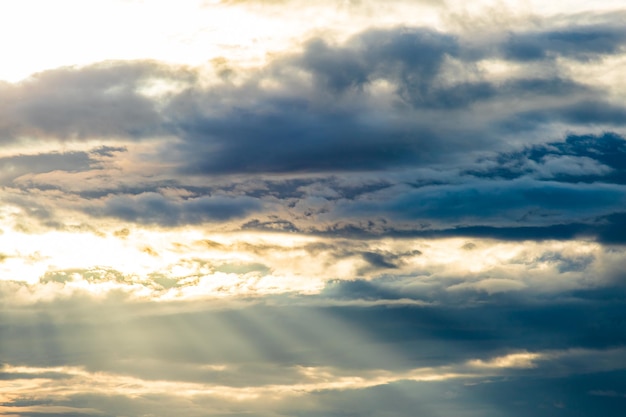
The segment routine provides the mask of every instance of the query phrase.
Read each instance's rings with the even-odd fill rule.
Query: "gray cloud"
[[[254,415],[263,416],[498,416],[621,415],[624,406],[626,328],[624,267],[626,176],[625,108],[611,89],[578,71],[579,66],[623,57],[626,34],[613,16],[601,15],[588,25],[543,21],[531,28],[491,33],[494,41],[463,31],[452,33],[409,27],[368,29],[340,43],[321,37],[305,40],[297,52],[268,56],[267,66],[233,69],[229,77],[210,76],[208,71],[149,61],[119,61],[45,71],[16,84],[0,83],[0,192],[3,248],[0,257],[0,381],[0,414],[23,416],[97,415],[156,416]],[[127,251],[128,260],[102,251],[97,265],[84,266],[82,258],[46,259],[46,242],[33,249],[26,243],[51,229],[82,232],[71,238]],[[517,70],[491,70],[492,60]]]
[[[513,33],[501,47],[506,58],[523,61],[541,60],[561,56],[582,60],[598,59],[603,55],[618,53],[626,43],[626,33],[621,27],[603,26],[576,26],[563,28],[559,30],[551,30],[523,33]]]
[[[261,209],[261,203],[257,200],[249,197],[205,196],[180,200],[174,200],[157,193],[144,193],[134,196],[127,196],[119,195],[106,198],[102,207],[89,210],[96,216],[111,216],[122,220],[147,224],[157,224],[165,226],[174,226],[184,224],[195,224],[210,221],[223,221],[242,217],[250,212]]]
[[[552,182],[514,181],[486,181],[459,185],[430,186],[415,190],[406,189],[395,193],[394,197],[383,194],[380,201],[373,200],[350,203],[340,209],[344,213],[366,213],[370,216],[374,216],[378,213],[392,213],[390,217],[435,222],[439,220],[446,222],[454,222],[458,225],[466,225],[468,221],[473,223],[494,221],[501,225],[514,223],[523,224],[542,224],[545,217],[549,223],[570,221],[574,218],[579,219],[606,214],[620,209],[626,197],[626,190],[619,186],[610,186],[588,185],[574,186]]]
[[[4,200],[23,208],[23,214],[37,219],[49,227],[62,227],[64,210],[78,211],[93,216],[167,227],[240,219],[241,223],[228,225],[230,230],[236,229],[352,235],[427,236],[489,236],[507,239],[542,238],[570,239],[577,236],[615,243],[624,241],[618,231],[623,221],[624,186],[626,179],[623,156],[624,140],[621,136],[607,133],[603,135],[570,136],[563,141],[528,146],[513,152],[495,153],[477,160],[432,170],[409,170],[399,173],[325,175],[317,174],[296,178],[285,176],[222,178],[206,186],[186,185],[184,177],[176,176],[133,184],[98,182],[96,189],[82,186],[76,191],[41,177],[37,181],[24,177],[16,184],[22,191],[5,191]],[[48,154],[4,158],[5,163],[18,168],[11,176],[26,174],[31,164],[36,163],[40,172],[61,169],[67,172],[96,169],[106,160],[108,165],[117,159],[123,160],[128,153],[116,148],[98,148],[88,153]],[[370,256],[371,265],[394,265],[394,259],[375,259]],[[37,198],[30,198],[28,190],[39,190]]]
[[[466,304],[458,294],[429,293],[439,301],[431,306],[316,306],[316,302],[334,298],[388,299],[410,296],[399,281],[388,279],[370,283],[363,281],[329,283],[328,290],[318,296],[276,299],[279,305],[233,303],[211,309],[204,305],[189,306],[133,302],[113,295],[101,300],[88,299],[81,295],[14,310],[10,316],[3,309],[3,363],[21,365],[20,371],[4,368],[0,376],[8,381],[51,380],[57,390],[56,399],[33,387],[28,397],[16,398],[2,404],[19,412],[37,404],[96,409],[106,413],[123,406],[127,413],[166,415],[137,399],[158,398],[157,404],[180,402],[184,415],[195,415],[193,410],[212,403],[233,410],[249,406],[262,415],[290,415],[288,410],[300,409],[315,415],[333,407],[332,401],[350,404],[362,395],[378,397],[374,410],[387,410],[403,417],[415,411],[397,404],[389,387],[402,385],[409,399],[426,389],[442,401],[430,403],[434,411],[446,406],[467,407],[474,403],[469,392],[483,391],[492,405],[508,401],[507,390],[516,390],[517,397],[530,401],[539,385],[542,392],[558,396],[563,391],[554,379],[579,386],[571,392],[618,391],[624,376],[623,346],[626,342],[624,330],[623,286],[561,293],[556,297],[536,297],[531,294],[478,296],[476,303]],[[173,381],[182,389],[188,383],[232,388],[262,389],[283,384],[287,386],[308,380],[301,370],[322,367],[323,378],[339,378],[343,375],[367,378],[372,374],[391,375],[422,367],[444,372],[473,370],[470,360],[489,364],[493,358],[517,352],[541,354],[526,366],[494,367],[483,376],[438,382],[401,381],[359,389],[326,389],[302,392],[270,401],[266,398],[234,399],[199,393],[189,398],[172,391],[168,397],[159,392],[141,394],[130,404],[131,395],[123,392],[92,392],[88,383],[79,388],[73,385],[87,374],[94,378],[92,384],[105,384],[109,375],[134,378],[134,384]],[[581,404],[606,404],[600,395]],[[47,369],[55,366],[66,366],[62,372]],[[66,387],[71,394],[59,396]],[[608,290],[613,298],[601,295]],[[457,392],[450,398],[443,394]]]
[[[80,171],[86,171],[92,169],[97,162],[92,156],[85,152],[67,152],[65,153],[53,152],[54,153],[29,155],[19,155],[0,158],[0,182],[4,185],[10,185],[17,178],[25,174],[32,174],[43,173],[58,170],[73,172]]]
[[[131,140],[166,135],[179,138],[153,156],[174,164],[182,174],[338,172],[421,166],[464,158],[464,153],[503,148],[502,137],[524,130],[528,134],[557,121],[583,126],[590,123],[623,127],[624,109],[619,104],[608,102],[601,87],[570,80],[551,57],[552,52],[537,52],[534,60],[543,59],[548,69],[532,76],[491,79],[478,68],[477,60],[500,56],[490,45],[467,42],[457,36],[418,27],[366,30],[340,45],[321,39],[309,40],[300,53],[276,57],[265,69],[241,71],[242,81],[235,83],[227,81],[203,86],[196,71],[147,61],[127,62],[107,62],[81,68],[64,68],[40,73],[18,84],[3,84],[1,94],[6,97],[0,129],[5,141],[30,136],[64,139],[113,138]],[[570,54],[574,44],[602,54],[618,54],[622,35],[608,24],[541,33],[516,34],[514,38],[556,53]],[[147,92],[153,81],[178,85],[170,92],[155,96]],[[470,52],[477,48],[483,51],[480,57]],[[526,57],[513,54],[525,65]]]
[[[557,63],[546,58],[546,66],[553,68],[541,76],[493,80],[482,74],[473,58],[464,53],[464,44],[454,37],[443,33],[420,29],[369,30],[338,46],[319,39],[308,42],[302,53],[277,59],[265,72],[255,74],[240,86],[205,92],[194,97],[182,96],[172,101],[170,109],[184,139],[175,149],[187,157],[184,173],[211,174],[246,172],[315,172],[388,169],[392,167],[421,166],[462,157],[462,152],[481,151],[501,147],[502,137],[521,131],[528,133],[554,122],[563,122],[579,125],[594,123],[616,126],[623,126],[623,108],[602,98],[601,88],[591,84],[585,85],[561,75]],[[263,87],[264,82],[278,83],[279,87],[270,90]],[[375,89],[381,83],[386,83],[388,90],[383,93]],[[461,73],[455,81],[449,75],[452,71]],[[310,75],[312,81],[301,78],[302,73]],[[452,118],[458,121],[454,125],[447,122]]]
[[[140,89],[153,79],[170,80],[181,82],[193,81],[193,74],[182,69],[147,61],[128,62],[111,61],[80,68],[67,67],[37,73],[19,83],[0,85],[0,94],[3,98],[0,121],[0,131],[4,142],[13,141],[25,136],[31,136],[57,139],[120,138],[140,138],[161,134],[167,131],[163,120],[158,111],[158,102],[141,94]]]

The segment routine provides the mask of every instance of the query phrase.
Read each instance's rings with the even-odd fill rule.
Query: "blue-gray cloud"
[[[622,50],[626,44],[626,32],[622,27],[602,26],[595,26],[566,27],[559,30],[548,30],[542,31],[510,34],[506,42],[501,47],[505,57],[513,60],[526,61],[541,60],[559,57],[566,57],[586,61],[592,59],[597,59],[604,55],[614,54]]]
[[[301,53],[277,59],[263,72],[256,74],[242,85],[204,92],[194,96],[180,96],[171,102],[172,120],[185,140],[176,149],[188,157],[182,170],[186,173],[207,174],[247,172],[317,172],[384,169],[425,165],[461,157],[463,152],[500,148],[502,136],[538,130],[552,123],[567,123],[573,126],[585,126],[591,123],[609,126],[624,126],[624,108],[618,103],[608,102],[600,87],[568,78],[555,61],[547,58],[545,64],[554,69],[538,75],[493,80],[483,75],[462,39],[440,32],[416,28],[369,30],[339,45],[319,39],[308,42]],[[383,81],[389,86],[393,95],[379,98],[374,86]],[[568,54],[570,43],[557,43],[549,47]],[[498,112],[491,114],[483,112],[479,106],[498,106]],[[269,90],[262,86],[265,81],[278,83],[280,88]],[[460,81],[450,79],[452,70],[464,72]],[[483,58],[498,55],[485,45]],[[603,53],[617,53],[619,48],[597,50]],[[311,84],[297,75],[303,73],[311,76]],[[452,60],[457,60],[463,68],[452,67]],[[242,104],[228,104],[241,97]]]
[[[187,82],[194,79],[194,75],[183,68],[178,68],[150,61],[110,61],[83,67],[64,67],[35,74],[17,84],[0,83],[0,95],[3,99],[0,121],[0,143],[14,142],[26,137],[39,137],[55,140],[77,140],[123,138],[139,139],[166,133],[168,128],[158,110],[158,99],[148,98],[139,91],[153,79]]]
[[[236,83],[226,81],[208,86],[201,84],[195,70],[148,61],[126,62],[107,62],[81,68],[64,68],[43,72],[17,85],[3,84],[0,93],[6,98],[0,126],[3,141],[14,141],[24,136],[45,137],[52,139],[122,139],[130,141],[165,136],[179,138],[156,156],[176,165],[180,174],[269,173],[367,171],[427,165],[464,157],[464,153],[506,148],[501,137],[524,132],[531,133],[557,122],[581,127],[591,123],[622,128],[625,120],[623,105],[609,101],[602,86],[574,80],[551,57],[556,55],[620,54],[624,34],[608,21],[605,25],[585,26],[541,32],[523,32],[512,34],[504,56],[525,66],[527,60],[542,60],[548,69],[530,76],[508,76],[492,79],[477,66],[478,60],[501,57],[500,49],[454,35],[422,28],[370,29],[339,45],[322,39],[307,40],[301,52],[276,57],[264,68],[241,73],[244,81]],[[170,92],[154,97],[144,91],[154,80],[179,86]],[[382,83],[387,86],[385,92],[376,88]]]
[[[151,192],[133,196],[117,195],[105,199],[102,207],[87,210],[97,216],[108,216],[117,218],[121,220],[146,224],[154,224],[166,226],[174,226],[188,224],[195,224],[214,221],[225,221],[235,218],[243,217],[251,211],[259,210],[262,206],[258,200],[244,196],[237,197],[219,196],[207,196],[185,199],[176,199],[168,198],[158,193]]]
[[[9,185],[17,178],[25,174],[35,174],[57,170],[78,171],[86,171],[90,169],[95,162],[86,152],[68,152],[66,153],[56,153],[32,155],[20,155],[0,158],[0,182],[4,185]]]

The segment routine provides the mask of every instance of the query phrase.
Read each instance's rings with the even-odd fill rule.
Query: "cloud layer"
[[[214,35],[197,21],[211,13],[241,22],[238,36],[250,35],[250,45],[234,37],[208,46],[201,59],[164,59],[158,54],[140,53],[46,68],[16,82],[0,82],[0,377],[0,416],[204,416],[208,415],[303,416],[619,416],[626,396],[626,319],[623,309],[626,286],[626,86],[620,74],[626,57],[623,7],[607,2],[594,13],[575,3],[569,11],[529,2],[529,9],[479,3],[476,10],[453,2],[347,2],[339,7],[291,2],[232,1],[228,2],[184,2],[178,10],[195,34],[168,18],[162,6],[151,6],[164,22],[162,45],[193,45]],[[114,6],[134,13],[147,5],[126,1]],[[303,23],[305,28],[269,28],[275,21]],[[214,30],[228,33],[223,21]]]

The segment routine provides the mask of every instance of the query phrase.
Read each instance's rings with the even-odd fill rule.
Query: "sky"
[[[424,417],[621,416],[626,405],[626,35],[626,6],[622,0],[577,1],[343,0],[183,0],[175,1],[105,0],[26,0],[0,3],[0,288],[0,417],[198,417],[202,416],[307,417]]]

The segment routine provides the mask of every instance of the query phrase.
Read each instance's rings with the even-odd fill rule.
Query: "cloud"
[[[570,135],[563,140],[525,146],[510,152],[493,152],[482,157],[434,168],[362,173],[319,173],[294,176],[289,174],[258,176],[219,176],[209,183],[166,170],[138,176],[131,166],[140,158],[129,149],[117,147],[93,148],[87,152],[10,156],[2,160],[9,169],[3,199],[22,213],[23,217],[11,217],[26,227],[29,218],[48,228],[67,229],[81,222],[87,225],[91,218],[166,227],[222,222],[223,230],[248,230],[352,236],[445,237],[460,236],[495,237],[501,239],[560,239],[583,238],[615,243],[624,242],[620,232],[626,178],[623,154],[625,141],[619,134],[608,133],[601,135]],[[377,251],[368,256],[364,250],[360,256],[372,266],[397,265],[397,259]],[[70,225],[64,219],[69,216],[76,220]]]
[[[480,291],[484,291],[489,294],[493,294],[501,292],[506,292],[519,290],[524,288],[527,286],[522,282],[513,280],[496,278],[490,278],[475,282],[458,284],[448,287],[448,290],[453,291],[470,289],[474,289]]]
[[[44,173],[59,170],[74,172],[79,171],[86,171],[92,169],[97,162],[90,153],[71,151],[63,153],[55,152],[44,154],[7,156],[0,158],[0,170],[2,170],[2,174],[0,174],[0,182],[4,185],[10,185],[16,179],[25,174],[33,174]]]
[[[141,89],[155,79],[173,83],[187,82],[193,79],[192,73],[183,69],[148,61],[125,62],[121,61],[109,61],[82,67],[66,67],[40,72],[16,84],[0,84],[0,94],[4,97],[0,127],[4,143],[16,141],[24,137],[38,137],[63,140],[105,138],[125,138],[138,139],[166,133],[166,129],[158,110],[158,103],[155,98],[144,96]]]
[[[21,83],[4,85],[4,95],[17,98],[6,103],[6,120],[2,123],[5,140],[13,140],[26,135],[63,139],[113,138],[131,140],[161,136],[177,136],[180,140],[165,149],[159,157],[175,161],[183,173],[208,174],[247,172],[292,172],[368,170],[428,163],[438,160],[454,148],[484,150],[498,142],[488,131],[496,125],[525,123],[530,129],[546,122],[542,97],[558,98],[564,104],[550,109],[554,116],[573,123],[621,123],[621,106],[603,101],[598,88],[557,76],[506,79],[496,82],[482,74],[474,59],[464,55],[465,46],[456,36],[423,28],[395,28],[364,31],[342,44],[334,44],[322,39],[309,40],[301,53],[279,56],[262,70],[244,72],[243,82],[235,84],[226,82],[206,85],[200,81],[200,70],[170,66],[149,61],[102,63],[80,68],[64,68],[43,72]],[[513,109],[486,117],[474,110],[475,105],[508,102],[524,97],[526,110],[520,112]],[[150,92],[155,83],[171,86],[162,94],[155,95]],[[462,118],[458,129],[444,122],[451,116]],[[459,135],[470,136],[470,140],[460,140]],[[593,111],[600,106],[606,110]]]
[[[503,148],[503,138],[523,130],[528,134],[558,123],[622,127],[624,118],[621,103],[608,100],[602,86],[589,82],[584,84],[561,70],[559,62],[539,54],[548,70],[528,71],[528,75],[511,72],[496,79],[481,67],[483,61],[500,58],[497,51],[466,34],[458,35],[424,28],[398,27],[366,30],[339,44],[319,37],[306,41],[301,52],[276,55],[264,68],[241,70],[237,82],[210,78],[206,68],[190,68],[149,61],[110,61],[83,67],[69,67],[41,72],[18,84],[2,84],[2,94],[7,98],[0,127],[6,144],[27,136],[57,140],[105,139],[130,142],[167,137],[172,140],[158,145],[149,157],[174,167],[179,175],[199,175],[367,171],[405,168],[466,159],[465,154]],[[619,32],[608,24],[517,35],[525,41],[565,53],[574,44],[605,54],[618,54]],[[532,65],[523,60],[518,65]]]
[[[233,411],[245,408],[274,414],[304,407],[314,414],[328,406],[327,397],[347,404],[361,396],[380,395],[378,409],[397,410],[390,387],[404,386],[409,399],[426,390],[444,402],[431,405],[438,410],[453,399],[460,409],[472,402],[465,390],[481,390],[495,380],[532,397],[527,381],[575,381],[582,372],[588,377],[583,392],[618,390],[624,367],[624,298],[623,251],[586,242],[512,243],[474,240],[473,257],[467,258],[467,240],[328,240],[312,243],[311,238],[267,235],[257,243],[248,237],[219,236],[193,245],[198,233],[191,233],[185,242],[181,233],[175,238],[152,239],[152,245],[166,264],[177,250],[181,261],[171,268],[156,266],[156,271],[179,280],[170,288],[159,285],[160,275],[123,273],[108,268],[56,271],[31,284],[1,281],[3,377],[12,383],[1,395],[3,406],[26,416],[32,405],[42,412],[54,412],[48,405],[98,410],[105,414],[118,407],[161,415],[150,398],[160,404],[177,404],[190,415],[208,403]],[[364,263],[363,254],[378,254],[397,268],[376,268],[374,274],[363,279],[328,280],[322,291],[313,293],[223,294],[194,299],[159,297],[186,287],[203,286],[189,270],[194,261],[207,280],[220,280],[219,270],[230,273],[223,285],[243,276],[240,287],[250,286],[261,274],[281,274],[281,265],[296,274],[298,257],[317,260],[305,263],[299,280],[313,280],[316,273],[334,273],[326,268],[346,260]],[[129,232],[122,245],[135,266],[144,260],[131,251],[136,232]],[[237,263],[237,259],[263,259],[262,265]],[[469,262],[485,262],[483,270]],[[74,250],[59,240],[64,251]]]
[[[0,84],[0,352],[0,416],[104,415],[153,416],[257,415],[262,416],[500,416],[619,415],[625,383],[626,301],[626,147],[622,80],[603,77],[605,68],[623,62],[625,33],[616,14],[545,15],[546,4],[532,3],[536,16],[497,7],[480,22],[451,22],[465,12],[474,17],[472,6],[439,3],[423,14],[405,13],[421,21],[436,18],[438,29],[398,24],[398,15],[414,6],[402,2],[349,2],[338,7],[357,23],[329,30],[297,31],[291,48],[247,64],[224,57],[193,67],[149,60],[103,62],[42,71],[18,83]],[[204,11],[245,21],[253,5],[267,23],[290,13],[297,3],[241,1],[235,8],[207,4]],[[323,6],[310,6],[280,30],[289,29],[310,14],[310,28],[327,18]],[[240,48],[265,52],[266,37]],[[239,41],[231,40],[211,51],[223,51]]]
[[[127,221],[148,224],[158,224],[166,226],[174,226],[182,224],[196,224],[208,221],[223,221],[243,217],[250,212],[261,208],[259,201],[249,197],[207,196],[178,200],[174,200],[157,193],[144,193],[134,196],[116,196],[105,198],[103,207],[92,209],[95,215],[110,216]]]
[[[510,34],[506,42],[501,46],[504,56],[510,59],[525,61],[540,60],[559,57],[566,57],[585,61],[593,59],[598,59],[603,55],[618,53],[626,43],[626,34],[621,27],[593,26],[566,27],[562,29]]]
[[[360,214],[366,217],[374,217],[385,215],[392,219],[412,220],[455,227],[473,225],[523,226],[561,224],[609,214],[619,210],[626,196],[622,185],[569,185],[565,183],[542,181],[532,181],[524,179],[509,181],[483,181],[460,184],[427,186],[415,189],[404,187],[393,190],[384,190],[379,197],[375,194],[357,200],[340,202],[337,209],[342,215]]]
[[[449,161],[466,151],[483,151],[500,145],[502,135],[516,134],[522,128],[528,132],[559,122],[581,125],[592,123],[609,126],[622,126],[622,107],[603,98],[600,86],[582,83],[559,73],[558,63],[551,60],[544,64],[554,69],[530,76],[504,75],[504,79],[491,79],[480,67],[480,61],[495,57],[485,45],[485,57],[479,60],[465,52],[466,45],[456,36],[421,28],[395,28],[364,31],[342,44],[334,44],[322,39],[309,40],[302,52],[277,58],[262,72],[249,74],[244,83],[173,100],[169,109],[183,139],[175,148],[187,161],[181,172],[205,175],[244,172],[338,172],[356,170],[376,170],[429,165],[444,158]],[[454,118],[459,122],[453,125],[445,121]]]
[[[234,303],[210,306],[205,302],[195,304],[130,302],[115,295],[98,301],[77,296],[12,311],[3,325],[3,377],[12,384],[0,393],[4,406],[26,413],[32,405],[53,413],[49,405],[92,409],[107,413],[133,399],[138,413],[153,410],[149,398],[159,399],[158,404],[184,402],[183,411],[189,413],[206,402],[230,409],[251,408],[269,413],[304,405],[314,414],[329,405],[325,397],[348,403],[361,396],[379,395],[379,407],[397,411],[392,387],[405,386],[408,399],[426,389],[446,404],[454,399],[459,407],[472,403],[467,392],[516,389],[523,398],[531,398],[532,386],[540,384],[544,393],[560,393],[546,388],[556,381],[585,381],[583,392],[619,390],[624,368],[624,332],[613,324],[623,319],[623,290],[616,299],[596,298],[593,293],[579,293],[575,302],[568,298],[508,297],[496,294],[473,305],[460,305],[456,299],[440,299],[441,305],[403,306],[316,306],[315,299],[285,299],[283,305]],[[368,295],[380,299],[383,293],[366,290]],[[358,287],[346,286],[346,295]],[[457,392],[452,399],[447,392]],[[439,411],[441,403],[432,404]]]

